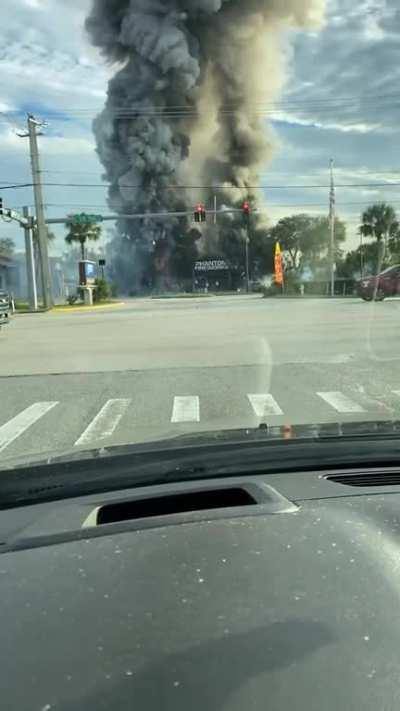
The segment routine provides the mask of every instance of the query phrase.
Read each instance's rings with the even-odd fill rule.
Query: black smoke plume
[[[93,0],[92,10],[85,24],[92,42],[117,69],[109,84],[106,106],[94,123],[98,154],[105,169],[105,178],[109,183],[109,204],[121,217],[118,227],[120,244],[120,280],[125,288],[138,284],[151,263],[167,272],[168,254],[175,241],[190,226],[187,218],[160,219],[148,218],[139,222],[127,220],[122,216],[133,213],[184,211],[191,208],[198,199],[208,201],[214,185],[225,187],[217,192],[223,203],[230,205],[251,194],[251,187],[257,185],[260,168],[266,164],[272,153],[273,139],[265,120],[265,110],[279,96],[284,80],[288,48],[287,31],[293,28],[312,27],[321,22],[324,0]],[[155,248],[159,258],[151,259]]]

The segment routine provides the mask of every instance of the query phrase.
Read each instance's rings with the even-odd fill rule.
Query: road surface
[[[151,440],[190,432],[258,426],[262,422],[274,424],[386,419],[397,419],[400,415],[400,356],[399,339],[400,301],[395,299],[369,305],[357,299],[304,299],[268,300],[255,296],[240,296],[161,300],[132,300],[117,308],[85,312],[18,315],[0,335],[0,462],[28,454]]]

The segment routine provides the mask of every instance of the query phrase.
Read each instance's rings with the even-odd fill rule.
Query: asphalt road
[[[11,325],[0,332],[0,462],[26,454],[156,439],[190,432],[257,426],[262,422],[277,424],[384,419],[397,419],[400,415],[400,356],[399,339],[400,300],[366,304],[358,299],[334,300],[265,300],[255,295],[177,300],[133,300],[120,307],[87,312],[16,315]]]

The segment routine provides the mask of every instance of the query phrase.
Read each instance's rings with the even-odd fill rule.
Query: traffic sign
[[[67,225],[87,225],[99,223],[103,221],[103,216],[94,214],[81,213],[79,214],[71,215],[67,217]]]

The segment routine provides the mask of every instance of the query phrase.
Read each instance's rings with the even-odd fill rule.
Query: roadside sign
[[[229,271],[229,266],[227,262],[223,259],[208,259],[204,260],[198,260],[195,264],[194,271],[197,272],[222,271]]]
[[[79,261],[79,280],[81,286],[90,286],[95,284],[97,274],[96,263],[89,260]]]
[[[79,214],[71,215],[67,217],[66,223],[69,225],[83,225],[94,224],[99,223],[103,221],[103,216],[94,214],[81,213]]]

